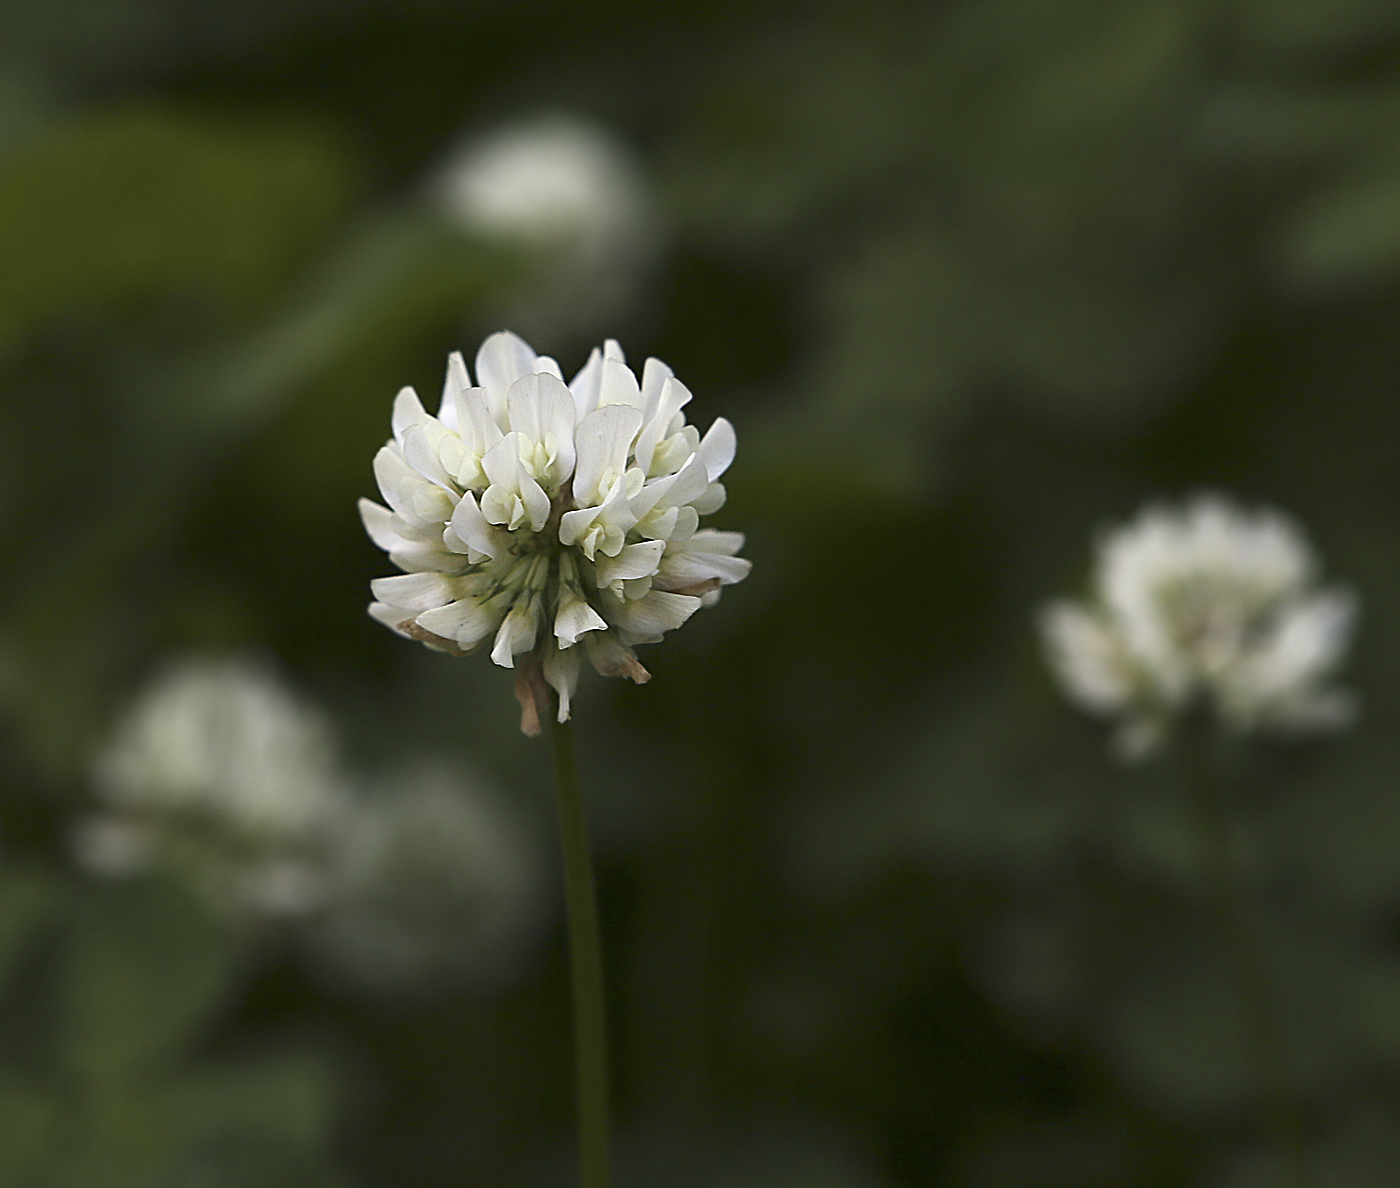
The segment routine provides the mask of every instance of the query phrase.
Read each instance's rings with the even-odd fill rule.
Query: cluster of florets
[[[348,795],[330,718],[291,692],[271,666],[242,659],[214,660],[191,658],[172,665],[128,706],[94,765],[94,783],[101,809],[80,823],[74,840],[80,861],[98,874],[121,875],[163,865],[190,874],[219,906],[272,915],[298,915],[318,904],[323,888],[321,865],[344,815]]]
[[[1246,511],[1218,496],[1202,494],[1179,509],[1152,505],[1131,523],[1104,536],[1099,544],[1092,599],[1085,603],[1058,601],[1043,610],[1041,626],[1050,662],[1068,695],[1089,712],[1121,718],[1120,748],[1129,755],[1143,755],[1158,743],[1171,721],[1193,703],[1206,703],[1231,731],[1302,732],[1345,725],[1353,714],[1351,697],[1325,683],[1345,652],[1355,614],[1355,599],[1345,589],[1314,589],[1319,566],[1307,541],[1292,520],[1273,510]]]
[[[474,386],[461,354],[451,355],[440,411],[429,416],[411,387],[401,391],[393,406],[393,437],[375,456],[375,474],[387,507],[362,499],[360,507],[368,533],[405,574],[374,581],[371,614],[399,633],[451,654],[462,655],[489,641],[495,663],[516,670],[523,729],[534,734],[552,686],[560,722],[568,719],[582,649],[602,675],[649,679],[632,648],[659,639],[718,597],[719,587],[746,577],[750,564],[737,556],[743,535],[698,528],[699,518],[724,504],[723,474],[735,454],[735,435],[727,420],[717,419],[703,438],[683,417],[692,395],[660,360],[648,359],[639,382],[614,341],[595,351],[567,386],[557,364],[508,331],[487,338],[476,357]]]
[[[95,810],[79,821],[71,838],[77,860],[95,876],[121,879],[157,870],[184,882],[220,914],[247,928],[278,924],[293,929],[320,974],[347,988],[403,993],[461,981],[487,982],[508,975],[542,919],[544,872],[529,832],[480,776],[422,757],[365,780],[347,771],[332,718],[290,686],[274,666],[257,660],[189,657],[166,668],[125,707],[94,763]]]

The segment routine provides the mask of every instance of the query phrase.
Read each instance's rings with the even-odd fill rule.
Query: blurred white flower
[[[633,251],[652,223],[650,195],[642,170],[625,144],[602,127],[584,119],[561,114],[535,117],[511,124],[461,147],[441,170],[436,187],[444,214],[470,233],[602,262]]]
[[[198,813],[258,836],[295,836],[315,827],[334,807],[338,790],[334,734],[326,716],[296,697],[270,669],[250,661],[190,659],[174,664],[145,690],[120,720],[106,748],[99,754],[94,772],[99,795],[115,808]]]
[[[1145,755],[1159,744],[1171,720],[1194,703],[1207,703],[1226,727],[1236,732],[1265,731],[1296,733],[1343,727],[1355,716],[1352,697],[1326,683],[1347,648],[1355,616],[1355,599],[1346,589],[1315,589],[1319,565],[1300,529],[1282,513],[1267,509],[1248,511],[1217,495],[1203,494],[1180,507],[1148,506],[1134,521],[1100,539],[1090,602],[1055,601],[1042,610],[1040,625],[1049,660],[1067,695],[1088,712],[1120,719],[1119,748],[1130,757]]]
[[[384,993],[423,991],[460,982],[494,983],[511,974],[530,940],[537,936],[545,903],[543,869],[539,853],[526,831],[480,783],[451,768],[431,763],[406,769],[358,798],[332,851],[323,910],[306,923],[305,940],[314,963],[332,979],[351,988]]]
[[[700,516],[721,508],[726,496],[719,479],[733,459],[736,442],[731,424],[718,418],[703,438],[683,416],[691,394],[661,361],[649,358],[639,381],[611,339],[566,387],[557,364],[508,331],[489,336],[476,356],[476,387],[460,354],[451,355],[439,414],[429,416],[410,387],[394,403],[393,437],[375,456],[375,474],[388,507],[361,499],[360,511],[370,536],[406,574],[375,580],[370,614],[401,634],[459,656],[488,641],[495,664],[516,669],[523,731],[536,734],[550,685],[557,692],[559,721],[568,719],[584,650],[601,675],[649,679],[632,650],[635,644],[654,642],[718,597],[719,587],[745,578],[750,563],[736,556],[744,540],[739,533],[697,530]]]
[[[76,857],[93,872],[110,876],[131,873],[162,860],[187,869],[221,898],[267,914],[302,911],[316,900],[315,853],[343,813],[344,795],[331,724],[325,716],[293,694],[270,668],[245,660],[187,659],[170,667],[128,707],[94,765],[94,785],[105,810],[80,823],[73,838]]]
[[[437,172],[432,190],[443,217],[468,235],[524,252],[532,267],[498,297],[501,319],[530,331],[569,336],[590,333],[625,309],[658,249],[659,225],[646,175],[628,146],[602,126],[575,116],[556,114],[523,119],[461,146]]]

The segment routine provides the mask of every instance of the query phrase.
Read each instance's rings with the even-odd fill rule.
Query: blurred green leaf
[[[152,105],[106,110],[51,136],[0,175],[0,326],[32,322],[77,309],[126,304],[173,292],[242,304],[265,294],[345,205],[354,173],[344,148],[322,130],[290,122],[219,120]]]
[[[225,1001],[238,956],[231,937],[182,892],[162,883],[143,882],[106,887],[78,899],[65,948],[60,991],[62,1030],[57,1042],[60,1063],[93,1086],[119,1084],[125,1079],[147,1075],[196,1038],[211,1024],[213,1012]]]
[[[0,986],[7,981],[25,949],[39,930],[51,925],[56,911],[61,905],[63,896],[55,881],[38,868],[9,859],[0,870]]]
[[[1327,291],[1390,281],[1400,269],[1400,167],[1382,167],[1346,174],[1309,200],[1279,233],[1278,252],[1280,273],[1291,285]]]
[[[260,1142],[273,1142],[287,1150],[305,1154],[322,1151],[326,1145],[334,1096],[332,1079],[323,1062],[310,1054],[280,1052],[258,1059],[226,1062],[216,1068],[194,1071],[161,1088],[166,1115],[179,1121],[189,1135],[209,1144],[222,1136],[256,1136]]]
[[[0,1183],[7,1185],[25,1185],[41,1183],[46,1169],[50,1164],[51,1145],[58,1130],[59,1114],[57,1102],[51,1097],[5,1074],[0,1074]]]

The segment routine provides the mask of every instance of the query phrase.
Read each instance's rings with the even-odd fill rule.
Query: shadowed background
[[[1239,789],[1324,1184],[1393,1185],[1400,1132],[1400,223],[1400,10],[1379,0],[1003,0],[805,5],[99,0],[0,5],[0,541],[0,1185],[550,1185],[570,1183],[571,1061],[545,750],[518,734],[509,676],[482,657],[453,661],[396,638],[365,616],[369,579],[392,571],[355,516],[399,386],[411,382],[434,408],[447,355],[508,324],[573,373],[603,336],[666,361],[695,393],[691,421],[733,420],[740,443],[718,527],[744,530],[754,574],[643,659],[655,677],[645,689],[585,677],[575,710],[600,872],[616,1067],[620,1182],[693,1188],[1043,1188],[1274,1184],[1226,970],[1183,852],[1180,788],[1170,759],[1131,770],[1110,758],[1105,731],[1060,700],[1037,653],[1036,607],[1082,586],[1094,533],[1151,498],[1209,487],[1293,513],[1363,609],[1347,681],[1362,698],[1357,728],[1334,739],[1254,748]],[[174,867],[112,882],[74,859],[73,828],[95,805],[94,762],[134,697],[176,657],[253,655],[331,722],[346,779],[388,797],[426,763],[433,788],[483,785],[534,865],[539,889],[512,942],[470,962],[423,956],[404,979],[346,976],[294,927],[219,911]],[[440,184],[459,146],[534,116],[591,121],[630,152],[648,207],[612,247],[560,267],[555,252],[453,221]],[[408,916],[439,911],[429,889]],[[374,965],[373,929],[353,932]]]

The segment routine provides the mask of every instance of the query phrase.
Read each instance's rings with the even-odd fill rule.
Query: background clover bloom
[[[347,990],[387,995],[425,993],[455,985],[499,986],[514,976],[548,914],[542,857],[522,821],[470,771],[435,760],[419,758],[373,780],[357,794],[329,857],[324,910],[307,922],[303,940],[315,968],[329,982]]]
[[[1050,663],[1068,696],[1089,712],[1123,719],[1118,742],[1127,755],[1142,755],[1155,746],[1172,719],[1195,702],[1206,702],[1232,731],[1302,732],[1344,726],[1354,714],[1350,696],[1324,683],[1345,653],[1355,615],[1355,598],[1342,588],[1315,589],[1319,562],[1298,527],[1282,513],[1267,509],[1248,511],[1217,495],[1200,495],[1181,507],[1149,506],[1129,525],[1105,535],[1099,544],[1090,602],[1056,601],[1043,609],[1040,626]]]
[[[444,167],[436,185],[444,213],[464,228],[485,237],[517,241],[601,263],[628,251],[652,223],[650,197],[644,175],[625,144],[604,128],[582,118],[562,114],[519,121],[462,147]]]
[[[94,785],[102,810],[80,822],[73,838],[79,861],[98,875],[125,875],[158,863],[190,873],[220,908],[244,908],[268,915],[295,915],[314,905],[323,890],[317,867],[339,828],[347,808],[345,780],[330,718],[291,690],[274,669],[255,660],[194,658],[177,661],[144,690],[122,716],[94,764]]]
[[[523,731],[537,733],[546,683],[557,692],[559,721],[567,720],[584,650],[601,675],[649,679],[632,647],[657,640],[718,597],[719,586],[743,580],[750,563],[738,557],[742,534],[698,528],[699,518],[724,504],[723,474],[735,454],[735,435],[728,421],[718,418],[703,437],[684,420],[691,394],[663,362],[649,358],[639,380],[610,339],[566,386],[555,360],[537,354],[517,335],[502,331],[486,339],[475,359],[475,386],[460,353],[451,355],[440,411],[431,417],[410,387],[400,391],[393,407],[393,437],[375,457],[375,474],[388,507],[362,499],[360,510],[370,536],[405,573],[375,580],[370,614],[399,633],[458,656],[488,643],[493,662],[516,670]]]
[[[646,169],[626,141],[605,126],[578,114],[549,112],[514,119],[451,150],[432,178],[430,196],[444,221],[471,239],[505,249],[521,269],[512,285],[492,298],[501,321],[537,333],[583,341],[624,311],[661,246],[662,228]]]

